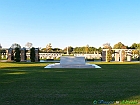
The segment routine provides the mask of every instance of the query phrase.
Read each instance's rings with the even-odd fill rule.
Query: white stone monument
[[[46,68],[102,68],[94,64],[86,64],[85,61],[85,57],[81,57],[69,56],[63,56],[61,57],[60,58],[60,63],[50,64],[45,67]]]

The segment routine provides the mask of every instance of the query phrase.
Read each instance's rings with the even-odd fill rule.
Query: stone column
[[[119,61],[119,52],[117,51],[115,51],[115,61]]]
[[[127,57],[127,61],[129,61],[130,62],[132,58],[132,56],[130,55],[132,55],[130,50],[127,50],[126,57]]]
[[[69,55],[69,53],[68,48],[70,47],[67,47],[67,55]]]
[[[25,62],[26,60],[26,50],[27,49],[23,48],[21,50],[21,62]]]
[[[7,59],[7,53],[6,51],[5,56]]]
[[[108,52],[107,54],[108,50],[106,50],[106,62],[108,62],[107,60]]]
[[[120,62],[122,62],[122,51],[121,49],[119,53],[120,57]]]
[[[8,61],[12,61],[13,59],[12,58],[13,54],[13,50],[14,49],[10,48],[8,50],[8,55],[7,55],[8,57]]]
[[[4,57],[4,53],[1,53],[1,57],[3,60]]]
[[[138,61],[140,61],[140,49],[138,53],[139,53]]]
[[[39,49],[37,48],[35,48],[35,62],[38,62],[39,60]]]
[[[102,61],[106,61],[106,51],[102,51]]]

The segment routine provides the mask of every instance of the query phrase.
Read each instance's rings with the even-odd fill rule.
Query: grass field
[[[136,100],[140,102],[140,63],[134,63],[129,62],[119,63],[113,63],[97,62],[95,63],[102,67],[101,69],[44,69],[47,63],[0,63],[0,105],[93,105],[93,101],[95,100],[114,101],[132,100]]]

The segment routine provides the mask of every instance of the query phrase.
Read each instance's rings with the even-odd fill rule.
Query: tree
[[[30,56],[31,62],[35,62],[35,48],[33,46],[30,50]]]
[[[15,60],[16,62],[20,62],[20,50],[17,46],[17,48],[15,48]]]
[[[12,50],[13,49],[17,48],[21,48],[21,46],[19,44],[15,43],[11,45]]]
[[[120,42],[117,42],[119,43],[115,44],[113,48],[116,49],[126,49],[126,46]]]
[[[132,49],[140,49],[140,43],[133,43],[131,46]]]
[[[11,60],[14,60],[14,50],[12,48],[11,56]]]
[[[52,47],[50,42],[46,47],[47,52],[51,52],[52,51]]]
[[[93,54],[95,50],[96,52],[96,48],[94,47],[88,47],[88,53],[92,54],[92,52]]]
[[[138,44],[137,45],[137,49],[139,49],[140,51],[140,43]]]
[[[105,43],[104,45],[103,43],[103,48],[106,49],[108,49],[112,48],[110,44],[111,43]]]
[[[30,49],[31,48],[33,44],[29,42],[27,42],[25,46],[26,47]]]
[[[112,59],[112,52],[111,47],[107,52],[107,62],[110,62]]]
[[[89,45],[86,45],[85,48],[86,55],[88,53],[89,49]]]
[[[68,46],[68,53],[71,54],[74,50],[74,48],[70,46]],[[66,53],[67,51],[67,47],[65,47],[63,51]]]
[[[76,47],[73,49],[74,53],[79,53],[79,51],[78,47]]]
[[[135,49],[137,50],[133,50],[132,53],[134,58],[138,58],[139,61],[139,58],[140,54],[139,50]]]
[[[132,49],[137,49],[137,44],[135,43],[134,42],[131,46]]]
[[[85,46],[87,47],[77,47],[73,48],[73,52],[76,53],[94,53],[94,51],[99,51],[97,48],[93,47]],[[101,49],[102,49],[102,48],[101,47]]]
[[[128,46],[126,46],[126,49],[134,49]]]
[[[139,54],[139,51],[137,50],[133,50],[132,52],[135,56],[135,54]]]
[[[62,52],[62,49],[58,48],[52,48],[52,51],[56,53],[58,53]]]
[[[97,49],[100,54],[102,52],[102,48],[100,47]]]
[[[69,46],[68,49],[69,53],[71,54],[73,51],[73,47]]]
[[[39,49],[40,53],[42,53],[46,52],[46,48],[42,48],[40,51]]]

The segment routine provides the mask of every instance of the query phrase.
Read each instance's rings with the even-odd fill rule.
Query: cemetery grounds
[[[140,62],[112,62],[108,63],[104,62],[91,62],[98,65],[102,67],[101,69],[95,69],[91,68],[87,69],[84,68],[80,69],[44,69],[47,63],[7,63],[1,62],[0,65],[0,105],[94,105],[94,102],[102,100],[108,102],[112,102],[120,101],[118,102],[127,101],[136,101],[140,103]]]

